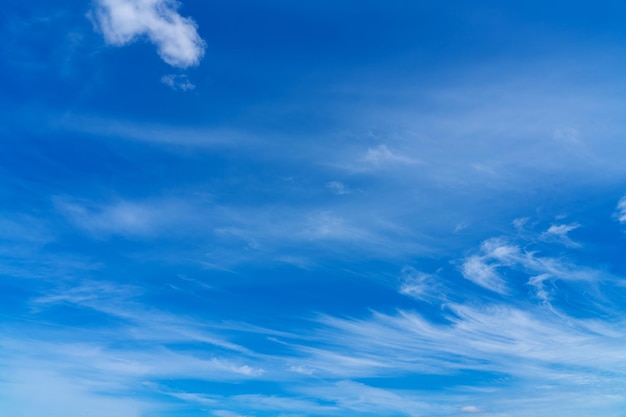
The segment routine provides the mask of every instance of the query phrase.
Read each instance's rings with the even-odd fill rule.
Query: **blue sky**
[[[579,2],[350,1],[330,2],[157,0],[7,1],[0,14],[0,139],[0,412],[16,417],[98,417],[495,416],[623,416],[626,403],[626,265],[623,252],[626,235],[626,118],[626,2],[611,0],[594,4]]]

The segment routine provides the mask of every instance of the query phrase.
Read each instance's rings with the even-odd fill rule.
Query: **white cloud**
[[[529,218],[527,217],[523,217],[521,218],[517,218],[512,221],[512,224],[516,229],[521,230],[526,226],[529,221]]]
[[[568,236],[568,233],[579,228],[581,226],[577,224],[553,224],[546,231],[542,233],[541,238],[547,241],[554,241],[559,242],[567,246],[576,247],[581,245],[574,241]]]
[[[623,360],[623,322],[604,324],[595,321],[556,316],[544,308],[517,309],[502,304],[485,307],[448,304],[450,312],[445,323],[436,324],[418,313],[407,312],[391,315],[376,313],[368,319],[321,318],[330,330],[318,335],[328,346],[323,350],[309,351],[308,365],[318,369],[320,375],[340,375],[347,377],[397,375],[398,369],[409,375],[454,374],[460,370],[471,369],[509,375],[515,387],[501,388],[496,380],[482,389],[476,387],[455,389],[445,397],[437,398],[429,396],[428,405],[450,407],[448,413],[425,413],[429,415],[454,415],[452,411],[470,413],[484,412],[485,408],[467,404],[471,401],[479,401],[498,415],[508,415],[508,410],[521,410],[520,416],[531,416],[534,411],[550,409],[583,396],[596,403],[606,396],[606,387],[618,384],[624,371]],[[559,400],[555,399],[548,389],[539,386],[558,388]],[[516,403],[526,400],[534,404],[516,407]],[[581,409],[572,414],[579,416],[588,415]],[[619,400],[610,405],[606,403],[603,407],[615,407]],[[337,400],[343,408],[349,406]]]
[[[164,61],[170,65],[182,68],[197,65],[204,54],[204,42],[197,32],[197,24],[190,18],[182,17],[177,11],[179,4],[173,0],[96,0],[96,6],[90,16],[93,22],[102,33],[107,43],[121,47],[142,37],[147,37],[157,48],[158,53]]]
[[[186,74],[169,74],[161,77],[161,82],[176,91],[187,91],[194,90],[196,87],[188,78]]]
[[[506,243],[503,239],[489,239],[482,243],[481,248],[483,255],[477,255],[471,256],[465,260],[462,266],[462,274],[467,279],[482,287],[501,294],[506,294],[508,291],[506,283],[503,279],[497,272],[498,267],[514,263],[519,257],[519,249]]]
[[[573,282],[599,282],[613,279],[611,275],[600,270],[578,266],[561,259],[543,256],[535,252],[522,250],[519,246],[512,244],[501,238],[487,239],[481,244],[481,255],[472,255],[464,260],[461,270],[465,278],[485,288],[500,294],[507,294],[509,290],[506,282],[499,272],[507,270],[521,272],[527,276],[527,284],[535,288],[537,297],[545,301],[549,301],[549,293],[544,286],[544,282],[550,280],[554,281],[558,280]],[[564,226],[554,226],[542,234],[538,238],[546,240],[545,236],[556,238],[569,246],[578,246],[578,244],[572,241],[565,234],[579,226],[567,225]]]
[[[463,263],[462,270],[463,276],[467,279],[482,287],[500,294],[506,294],[507,290],[505,282],[496,272],[496,265],[490,264],[485,262],[483,257],[477,256],[471,256]]]
[[[435,284],[435,276],[418,271],[411,267],[405,267],[402,271],[402,282],[399,291],[402,294],[418,299],[427,299],[432,298]]]
[[[109,282],[92,282],[84,281],[79,286],[75,283],[70,287],[61,287],[55,291],[50,291],[45,295],[32,300],[32,306],[36,311],[58,304],[72,305],[93,310],[111,316],[128,324],[129,339],[168,342],[179,342],[184,341],[202,343],[218,347],[227,350],[246,354],[251,353],[242,346],[232,343],[219,336],[207,331],[204,325],[188,318],[182,318],[176,315],[162,312],[154,309],[149,309],[134,300],[142,293],[138,288]],[[246,368],[242,368],[242,372],[246,373]]]
[[[579,225],[574,224],[570,225],[551,225],[550,228],[544,233],[560,236],[565,236],[571,231],[576,229],[580,226]]]
[[[616,409],[622,403],[620,379],[624,372],[624,322],[618,317],[610,322],[561,316],[541,304],[506,305],[507,299],[495,304],[459,301],[455,294],[473,295],[463,286],[443,288],[454,292],[441,308],[441,320],[435,320],[430,310],[375,313],[364,318],[323,317],[296,334],[285,331],[270,340],[285,348],[271,354],[255,352],[228,340],[248,340],[252,333],[267,335],[267,330],[230,322],[217,324],[165,312],[139,303],[140,290],[113,282],[93,281],[77,285],[73,281],[30,302],[40,309],[60,305],[90,309],[114,318],[115,327],[106,331],[96,327],[78,332],[63,327],[51,330],[40,339],[11,340],[0,337],[1,363],[17,363],[26,369],[43,369],[69,382],[68,397],[78,388],[79,400],[100,406],[104,393],[130,392],[146,380],[189,378],[217,381],[278,381],[291,384],[290,394],[305,393],[304,397],[248,395],[216,396],[212,393],[176,391],[166,385],[153,391],[190,403],[212,405],[236,415],[275,412],[271,415],[338,415],[366,413],[380,415],[394,413],[411,416],[438,416],[485,412],[503,416],[520,409],[518,416],[545,415],[561,400],[576,412],[567,414],[579,417],[591,408]],[[564,261],[527,252],[519,242],[500,238],[485,241],[475,256],[484,266],[526,272],[541,281],[545,279],[592,280],[594,271]],[[413,388],[392,390],[346,379],[361,377],[452,375],[470,370],[510,376],[505,385],[496,380],[485,380],[484,388],[447,386],[444,395]],[[437,270],[437,278],[405,267],[405,293],[420,298],[444,277],[445,270]],[[115,403],[118,415],[132,417],[144,410],[144,405],[121,399]],[[579,410],[570,402],[582,397],[590,403]],[[37,386],[36,375],[26,375],[23,384]],[[13,403],[22,398],[12,392],[6,395]],[[8,384],[0,381],[2,389],[21,381],[9,380]],[[517,407],[524,396],[530,405]],[[116,384],[117,389],[99,387],[103,384]],[[556,386],[552,392],[536,386]],[[81,378],[99,386],[80,384]],[[617,413],[600,413],[605,416],[617,417]],[[39,408],[26,417],[38,415]]]
[[[322,317],[321,322],[329,328],[318,336],[328,345],[325,349],[302,349],[311,356],[303,362],[321,374],[349,377],[395,374],[400,369],[407,373],[452,373],[461,369],[473,369],[488,372],[500,372],[535,381],[560,381],[568,375],[577,375],[579,380],[606,372],[623,372],[623,337],[617,333],[623,329],[623,323],[617,323],[613,326],[598,323],[591,320],[578,320],[553,314],[549,310],[538,307],[526,311],[501,304],[484,307],[476,307],[451,303],[446,306],[450,312],[446,317],[447,324],[435,324],[418,313],[404,312],[394,315],[375,313],[367,320]],[[589,352],[594,352],[594,360],[589,360]]]

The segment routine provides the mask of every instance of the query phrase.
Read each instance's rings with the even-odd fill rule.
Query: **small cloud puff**
[[[169,74],[161,77],[161,82],[176,91],[188,91],[193,90],[197,87],[192,83],[191,83],[187,76],[183,74]]]
[[[190,18],[182,17],[177,11],[178,3],[173,0],[96,0],[95,8],[89,15],[96,28],[102,33],[106,42],[111,45],[122,46],[130,43],[142,37],[146,37],[155,45],[160,56],[167,64],[182,68],[197,65],[204,54],[205,43],[198,33],[196,23]]]
[[[569,232],[576,229],[580,226],[576,224],[573,224],[569,225],[551,225],[550,228],[544,233],[559,236],[566,236],[568,232]]]
[[[541,234],[541,238],[545,241],[556,241],[571,247],[577,247],[581,245],[574,241],[568,236],[568,233],[580,227],[580,225],[576,224],[558,224],[560,225],[553,224],[546,231]]]

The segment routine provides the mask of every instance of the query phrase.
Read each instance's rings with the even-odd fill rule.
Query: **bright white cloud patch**
[[[184,68],[198,64],[204,53],[204,42],[197,32],[197,24],[190,18],[182,17],[177,11],[179,4],[172,0],[97,0],[95,8],[90,16],[97,27],[102,33],[107,43],[118,46],[123,46],[145,36],[157,47],[159,55],[168,65]]]

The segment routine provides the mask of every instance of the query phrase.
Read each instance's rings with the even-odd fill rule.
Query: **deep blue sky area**
[[[626,225],[626,2],[378,1],[113,0],[7,1],[0,12],[0,415],[19,417],[295,417],[356,416],[625,417],[626,267],[624,252]]]

